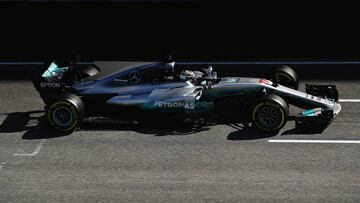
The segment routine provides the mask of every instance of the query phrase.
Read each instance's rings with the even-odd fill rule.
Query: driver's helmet
[[[166,63],[164,66],[163,65],[160,69],[161,74],[165,76],[173,75],[175,71],[174,69],[175,63],[176,62],[168,62],[170,63]]]
[[[182,80],[187,80],[196,78],[196,76],[194,72],[189,70],[184,70],[179,74],[179,78]]]

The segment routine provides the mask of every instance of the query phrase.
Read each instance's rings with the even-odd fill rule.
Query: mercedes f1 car
[[[134,120],[143,121],[149,119],[153,121],[159,119],[190,122],[212,120],[231,115],[248,119],[253,126],[262,131],[269,132],[278,132],[287,122],[289,115],[289,104],[305,109],[295,116],[296,128],[324,130],[341,111],[341,106],[338,101],[338,91],[334,85],[306,85],[306,93],[297,90],[298,86],[298,77],[294,70],[287,66],[282,66],[273,70],[262,78],[234,77],[218,77],[216,72],[211,67],[197,70],[177,69],[174,61],[167,61],[122,69],[115,73],[107,75],[101,78],[84,82],[84,78],[95,75],[101,71],[97,65],[87,66],[82,66],[77,63],[73,63],[69,66],[60,67],[57,63],[53,62],[40,77],[33,80],[34,85],[45,103],[46,117],[50,125],[58,131],[73,132],[85,118],[107,118],[117,120]]]

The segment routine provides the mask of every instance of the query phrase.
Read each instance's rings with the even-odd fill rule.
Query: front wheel
[[[272,95],[267,95],[258,100],[255,105],[252,112],[252,118],[253,122],[258,129],[265,132],[276,132],[284,127],[288,119],[289,111],[287,103],[280,97],[276,95],[270,94]]]
[[[298,76],[296,72],[293,69],[288,66],[281,66],[277,68],[270,72],[265,75],[265,78],[270,80],[278,84],[280,84],[289,88],[297,90],[299,85]]]
[[[62,132],[66,132],[70,133],[74,131],[78,126],[82,119],[83,115],[82,109],[77,105],[73,104],[75,103],[65,99],[63,100],[59,100],[55,102],[50,105],[47,111],[47,118],[49,122],[49,123],[54,129]]]

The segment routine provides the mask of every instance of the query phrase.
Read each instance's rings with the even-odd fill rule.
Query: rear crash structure
[[[85,118],[107,118],[115,120],[160,121],[176,122],[180,121],[193,122],[201,120],[215,120],[223,116],[241,117],[252,122],[253,126],[264,132],[277,132],[285,126],[289,116],[289,104],[302,108],[305,111],[298,113],[295,119],[296,125],[299,129],[310,129],[320,131],[326,128],[342,109],[338,101],[338,93],[334,85],[306,85],[306,92],[298,91],[298,76],[294,70],[286,66],[279,67],[271,71],[261,78],[237,77],[218,77],[213,68],[192,70],[176,68],[174,60],[165,62],[151,63],[122,69],[117,72],[95,79],[90,78],[100,72],[101,62],[96,62],[91,66],[79,66],[76,62],[69,66],[61,67],[54,62],[45,70],[43,75],[33,80],[35,86],[44,102],[49,123],[54,129],[65,132],[73,132]]]

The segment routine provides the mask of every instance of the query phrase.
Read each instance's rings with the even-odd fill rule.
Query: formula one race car
[[[229,116],[238,116],[249,120],[253,126],[262,131],[269,132],[278,132],[287,122],[289,115],[289,103],[305,110],[297,114],[295,120],[297,128],[324,130],[342,109],[338,101],[338,91],[334,85],[306,85],[306,93],[297,90],[298,86],[298,78],[294,70],[287,66],[282,66],[273,70],[263,78],[231,77],[219,78],[212,67],[198,70],[176,69],[174,61],[168,61],[125,68],[98,79],[84,82],[84,78],[95,75],[101,71],[97,65],[87,66],[81,66],[74,62],[71,66],[60,67],[54,62],[48,67],[42,76],[33,80],[35,86],[45,104],[46,117],[50,125],[58,131],[73,132],[85,118],[107,118],[115,120],[159,121],[164,120],[192,122],[210,120],[215,121],[219,118]]]

